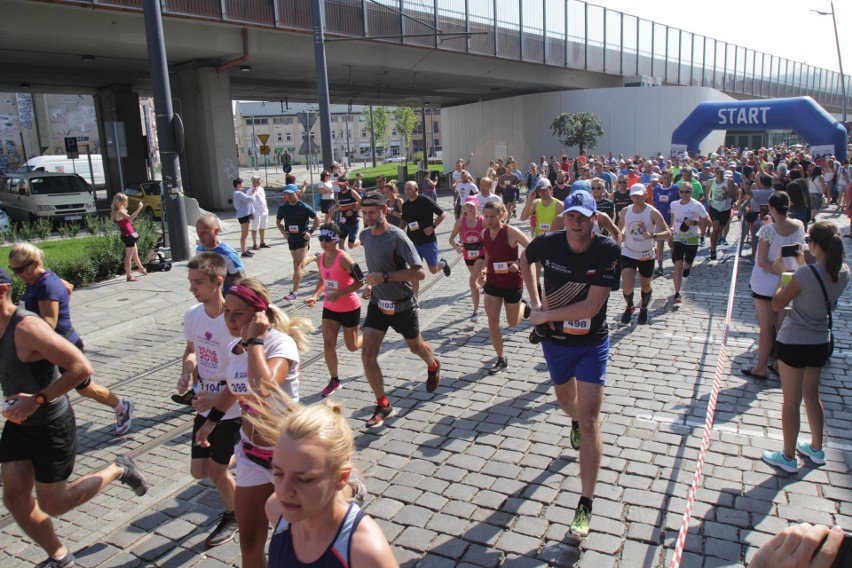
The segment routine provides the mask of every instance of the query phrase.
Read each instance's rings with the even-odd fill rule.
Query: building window
[[[292,140],[292,136],[290,132],[286,133],[286,140],[287,142],[291,142]]]
[[[279,133],[276,133],[276,138],[277,142],[282,142],[283,140],[283,136],[281,132],[277,132]]]

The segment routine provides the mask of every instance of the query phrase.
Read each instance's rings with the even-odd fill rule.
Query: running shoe
[[[725,236],[723,236],[719,241],[720,244],[727,246],[728,244],[727,240]]]
[[[476,323],[479,321],[480,314],[479,311],[474,311],[471,316],[470,319],[471,322]]]
[[[175,394],[170,397],[172,401],[178,404],[182,405],[191,406],[192,402],[197,394],[191,389],[182,394]]]
[[[570,442],[573,449],[579,450],[581,445],[581,435],[579,425],[579,423],[573,420],[570,433]]]
[[[354,467],[351,471],[348,481],[348,485],[352,491],[352,496],[350,497],[350,501],[363,508],[368,492],[366,487],[362,479],[357,470]]]
[[[498,357],[496,362],[494,364],[489,370],[489,375],[494,375],[499,373],[508,368],[508,361],[506,357]]]
[[[699,242],[700,246],[704,246],[705,244],[705,237],[703,236],[701,236]]]
[[[235,535],[239,530],[234,512],[223,512],[220,516],[219,522],[207,538],[204,544],[208,547],[214,547],[219,546],[234,539]]]
[[[148,485],[144,476],[133,461],[128,455],[121,455],[115,458],[114,463],[124,471],[119,478],[120,482],[130,487],[138,497],[145,495],[148,490]]]
[[[625,324],[629,324],[633,314],[635,311],[635,306],[628,306],[625,310],[621,318],[621,323],[627,325]]]
[[[525,299],[522,299],[523,305],[524,305],[523,310],[523,318],[527,321],[532,313],[532,307],[529,302]]]
[[[791,459],[787,459],[781,451],[777,452],[771,452],[767,450],[763,452],[762,457],[763,461],[772,466],[793,474],[798,473],[798,463],[795,457]]]
[[[639,312],[639,315],[637,319],[638,324],[642,325],[647,324],[648,320],[648,309],[646,308],[641,308]]]
[[[570,530],[571,534],[580,539],[583,540],[587,539],[590,531],[591,511],[583,504],[579,504],[575,512],[574,518],[570,526]]]
[[[35,568],[65,568],[73,566],[75,563],[75,558],[73,554],[69,550],[62,559],[56,559],[50,558],[38,564]]]
[[[444,263],[443,270],[444,273],[446,277],[450,277],[451,275],[451,269],[449,265],[449,264],[445,258],[441,258],[440,260]]]
[[[674,296],[673,301],[673,305],[678,306],[683,304],[683,302],[680,293],[676,293]]]
[[[257,245],[253,245],[252,248],[252,250],[257,251],[255,250],[259,250],[259,246]]]
[[[342,384],[339,380],[331,379],[326,387],[321,391],[322,397],[328,397],[336,391],[342,388]]]
[[[124,410],[120,412],[116,412],[116,424],[115,433],[118,435],[126,434],[130,429],[132,420],[131,416],[133,408],[133,402],[130,400],[123,400]]]
[[[441,366],[440,362],[436,357],[435,362],[438,364],[434,371],[427,370],[427,375],[426,388],[427,392],[434,392],[439,385],[440,381],[440,372]]]
[[[366,422],[366,426],[369,428],[381,426],[386,419],[394,415],[395,411],[392,405],[382,406],[377,404],[375,408],[373,416]]]
[[[654,276],[658,277],[662,277],[664,274],[664,273],[662,268],[657,268],[654,272]]]
[[[822,465],[826,463],[824,450],[815,450],[810,443],[797,443],[797,452],[804,457],[805,457],[815,464]]]
[[[297,298],[296,292],[292,291],[284,297],[284,300],[291,302],[296,302]]]
[[[713,261],[717,259],[717,255],[715,251],[711,251],[709,257],[710,260]]]
[[[260,249],[271,248],[271,247],[264,242],[261,242],[261,244],[259,246]]]

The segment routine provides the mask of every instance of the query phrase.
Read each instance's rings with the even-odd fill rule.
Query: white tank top
[[[655,251],[654,240],[645,238],[644,233],[654,233],[654,226],[651,220],[652,207],[646,206],[642,213],[634,213],[634,205],[631,205],[626,208],[625,219],[626,232],[624,238],[624,243],[622,249],[622,255],[639,260],[650,260],[655,258]]]

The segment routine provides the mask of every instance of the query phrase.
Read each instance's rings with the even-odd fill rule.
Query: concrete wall
[[[550,130],[552,120],[562,112],[594,112],[601,120],[605,134],[596,147],[588,149],[590,153],[606,155],[610,153],[629,155],[639,152],[646,156],[660,152],[669,155],[672,132],[700,102],[733,100],[728,96],[714,89],[700,87],[638,87],[626,88],[589,89],[533,94],[442,109],[444,169],[451,170],[456,159],[475,153],[469,169],[477,176],[482,175],[491,161],[506,144],[507,154],[515,157],[524,172],[526,165],[544,155],[558,155],[563,149]],[[707,137],[701,145],[701,153],[710,153],[724,142],[724,132],[718,130]],[[567,148],[569,155],[577,155],[577,148]]]

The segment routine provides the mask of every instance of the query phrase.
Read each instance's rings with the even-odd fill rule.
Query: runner
[[[227,292],[227,288],[238,280],[246,276],[240,257],[231,246],[220,241],[219,234],[221,230],[218,218],[213,213],[204,213],[196,223],[196,233],[200,244],[196,249],[196,253],[214,252],[223,258],[226,264],[227,272],[224,282],[223,295]]]
[[[332,219],[332,214],[331,210],[335,203],[335,187],[330,179],[331,177],[331,172],[324,170],[320,175],[320,183],[319,192],[321,196],[320,199],[320,207],[321,211],[325,216],[324,223],[329,223]]]
[[[508,162],[503,173],[498,180],[498,186],[506,211],[506,218],[509,219],[513,217],[515,210],[515,205],[517,200],[519,179],[514,172],[515,166],[514,162]]]
[[[407,181],[404,187],[408,201],[403,204],[402,219],[406,226],[407,235],[433,275],[442,270],[447,278],[451,275],[451,270],[445,258],[438,258],[438,252],[436,230],[446,217],[446,213],[432,200],[419,194],[419,189],[415,181]],[[419,293],[419,281],[415,280],[411,282],[415,296]]]
[[[618,289],[619,248],[615,241],[594,235],[592,229],[596,215],[595,200],[589,193],[581,190],[574,193],[565,204],[563,216],[566,230],[535,238],[520,257],[521,272],[533,306],[530,322],[536,326],[535,336],[541,343],[559,406],[572,420],[570,439],[572,447],[580,450],[581,496],[569,531],[578,538],[585,539],[589,534],[593,498],[603,449],[599,421],[610,344],[606,320],[607,302],[610,292]],[[540,297],[538,292],[539,276],[536,263],[543,265],[544,296]]]
[[[235,512],[239,530],[242,565],[246,567],[261,567],[266,565],[264,550],[267,537],[267,523],[263,510],[266,501],[273,492],[273,477],[271,459],[276,440],[255,432],[254,426],[244,417],[298,400],[300,354],[307,350],[306,332],[314,329],[304,318],[289,317],[271,302],[268,291],[258,280],[248,278],[229,288],[225,301],[225,320],[232,339],[226,350],[226,373],[227,389],[222,390],[215,404],[210,410],[204,423],[196,432],[195,441],[202,448],[211,446],[209,437],[215,426],[220,423],[235,401],[239,401],[243,416],[239,444],[234,447],[236,462]],[[268,399],[282,392],[289,398],[280,405],[269,406]]]
[[[458,219],[461,215],[461,211],[462,205],[467,197],[477,194],[478,190],[470,175],[466,170],[459,171],[459,179],[458,183],[454,183],[454,210],[455,218]],[[457,172],[453,172],[454,180]],[[405,188],[408,187],[408,183],[406,183]],[[408,193],[406,189],[406,195]]]
[[[225,301],[221,291],[226,273],[226,264],[218,254],[206,252],[193,257],[187,264],[190,291],[199,303],[187,310],[183,320],[183,331],[186,342],[181,375],[177,384],[178,393],[186,392],[191,381],[197,383],[199,391],[192,404],[197,412],[194,421],[193,440],[196,432],[204,425],[211,408],[226,384],[225,373],[226,350],[231,338],[223,313]],[[235,481],[228,469],[241,426],[239,405],[234,402],[210,434],[210,445],[206,448],[191,443],[191,476],[198,480],[209,479],[216,488],[224,506],[218,523],[204,543],[210,548],[232,541],[238,529],[234,509]]]
[[[250,231],[253,243],[252,250],[258,250],[262,248],[270,248],[265,242],[265,232],[268,227],[268,215],[269,211],[265,191],[261,184],[261,178],[258,176],[252,176],[251,180],[252,184],[252,188],[247,192],[253,199],[255,214],[250,223]],[[260,237],[260,243],[258,246],[258,233]]]
[[[361,243],[356,239],[359,232],[360,219],[359,215],[361,198],[359,193],[352,188],[349,187],[347,178],[340,178],[338,182],[340,190],[338,196],[338,204],[332,209],[340,212],[342,221],[338,228],[345,238],[347,236],[349,250],[358,247]]]
[[[482,241],[483,219],[478,210],[478,200],[476,196],[471,196],[466,199],[463,208],[464,214],[455,224],[449,238],[450,246],[462,255],[470,274],[469,283],[473,305],[473,311],[469,321],[475,323],[479,321],[479,315],[480,287],[485,284],[482,275]],[[455,241],[460,236],[460,242]]]
[[[38,564],[38,568],[60,568],[74,565],[74,554],[58,539],[51,516],[60,516],[91,499],[116,479],[127,485],[140,497],[148,491],[147,482],[128,455],[118,456],[113,464],[68,484],[76,456],[76,422],[66,394],[94,372],[83,353],[36,315],[16,306],[11,299],[11,277],[0,267],[0,385],[5,400],[2,415],[6,420],[0,439],[0,457],[4,505],[22,530],[48,554],[48,559]],[[56,372],[57,365],[65,369],[61,374]],[[21,267],[13,261],[12,271]]]
[[[660,213],[664,219],[670,219],[670,205],[679,198],[678,187],[672,185],[672,173],[665,169],[660,176],[660,183],[653,186],[653,205]],[[656,253],[658,266],[655,272],[655,276],[663,276],[664,242],[662,239],[656,242]],[[673,243],[670,237],[668,240],[670,251],[673,247]]]
[[[43,251],[30,243],[18,243],[9,251],[9,262],[13,272],[26,286],[19,300],[25,309],[40,316],[46,323],[60,335],[76,346],[80,351],[84,353],[84,343],[72,325],[70,314],[70,298],[73,286],[43,266]],[[130,430],[132,421],[131,415],[134,407],[131,400],[121,400],[107,388],[97,384],[89,376],[73,388],[82,396],[91,399],[112,409],[115,413],[116,423],[115,434],[124,435]]]
[[[487,177],[480,178],[479,187],[479,193],[475,196],[477,200],[477,204],[480,212],[484,210],[484,207],[487,202],[492,201],[498,203],[503,203],[500,197],[492,192],[494,185],[494,179]]]
[[[622,324],[628,324],[635,310],[633,299],[636,271],[640,273],[641,301],[638,324],[648,323],[648,307],[652,294],[652,279],[654,267],[655,241],[660,238],[667,238],[670,234],[667,225],[660,212],[646,202],[646,188],[642,183],[631,185],[630,194],[633,204],[623,209],[619,217],[618,225],[623,237],[621,260],[623,293],[627,306],[621,320]]]
[[[361,234],[360,239],[363,245],[368,269],[366,281],[370,288],[368,309],[364,324],[362,358],[366,376],[377,401],[373,416],[366,423],[367,427],[379,426],[395,412],[387,398],[381,369],[378,363],[379,350],[389,327],[401,334],[410,351],[420,357],[427,365],[426,392],[434,392],[440,384],[440,362],[434,355],[432,348],[424,341],[420,333],[417,298],[413,293],[412,280],[422,280],[425,276],[420,255],[402,230],[388,224],[386,198],[378,193],[366,194],[362,199],[362,211],[366,228]]]
[[[357,292],[363,285],[363,274],[360,268],[348,254],[338,247],[340,241],[344,233],[336,223],[321,225],[319,240],[323,251],[318,260],[319,273],[320,277],[314,292],[305,302],[309,307],[313,307],[324,292],[324,300],[322,318],[322,334],[325,361],[330,374],[330,381],[322,391],[322,396],[327,397],[342,387],[338,372],[337,339],[342,326],[345,344],[349,351],[354,352],[361,348],[360,320],[361,304]]]
[[[708,197],[709,209],[708,213],[712,222],[712,231],[710,235],[710,260],[716,260],[717,256],[716,250],[724,229],[730,221],[732,203],[738,196],[738,189],[731,179],[725,177],[725,170],[718,166],[715,170],[715,178],[704,183],[704,192]]]
[[[553,198],[550,182],[545,178],[540,178],[535,187],[538,197],[534,199],[528,198],[521,213],[520,220],[525,221],[534,214],[535,218],[535,226],[533,232],[533,237],[541,235],[553,230],[552,226],[556,218],[561,216],[563,208],[563,203]]]
[[[293,262],[293,286],[291,291],[284,299],[293,303],[297,298],[297,294],[302,278],[302,269],[311,262],[315,261],[315,258],[306,259],[306,254],[310,247],[310,238],[319,225],[319,219],[315,211],[309,206],[300,200],[299,193],[291,187],[287,187],[284,191],[285,200],[278,209],[276,217],[276,225],[287,240]],[[309,230],[308,220],[313,218],[313,224]],[[329,219],[329,213],[325,216]]]
[[[672,259],[674,266],[672,277],[674,289],[673,306],[676,308],[682,305],[681,290],[683,279],[689,277],[690,271],[698,250],[700,235],[700,228],[709,225],[708,215],[703,205],[692,197],[693,191],[691,184],[684,181],[678,186],[680,199],[670,205],[670,213],[671,229],[674,233],[672,249]]]
[[[615,217],[612,219],[616,220],[619,217],[622,210],[633,203],[630,197],[629,188],[627,184],[627,178],[624,174],[618,176],[616,191],[612,194],[612,198],[615,210]]]
[[[500,204],[487,203],[483,212],[483,230],[481,235],[485,256],[484,260],[486,275],[486,282],[483,290],[485,309],[488,320],[489,336],[498,358],[489,370],[489,374],[497,374],[508,368],[508,360],[504,353],[504,345],[500,329],[500,312],[505,302],[506,323],[510,327],[516,326],[521,318],[521,309],[523,304],[525,318],[529,317],[531,310],[529,303],[523,301],[523,283],[519,265],[518,246],[527,247],[530,241],[528,237],[518,229],[502,222],[504,210]]]

